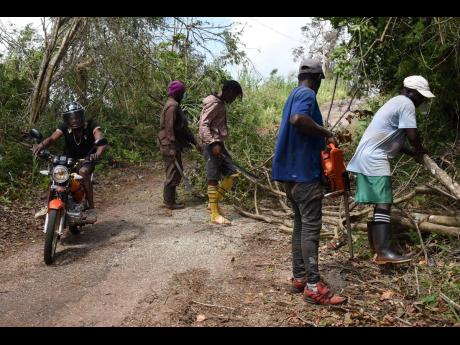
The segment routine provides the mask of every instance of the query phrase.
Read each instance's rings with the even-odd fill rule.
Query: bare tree
[[[40,67],[35,83],[28,109],[29,117],[29,125],[36,123],[47,104],[49,97],[50,88],[53,76],[60,66],[60,63],[66,54],[69,47],[74,41],[78,35],[79,31],[85,22],[85,18],[75,17],[58,17],[52,19],[51,34],[46,38],[42,61]]]
[[[332,28],[328,22],[323,20],[313,19],[311,23],[301,28],[305,38],[304,39],[305,44],[294,49],[293,48],[294,61],[303,58],[316,58],[323,61],[324,68],[327,73],[332,71],[332,66],[329,55],[337,45],[340,36],[338,31]]]

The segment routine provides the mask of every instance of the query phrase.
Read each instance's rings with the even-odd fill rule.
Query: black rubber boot
[[[373,222],[371,221],[372,222],[367,222],[367,231],[369,246],[372,254],[375,254],[375,249],[372,236],[372,229],[371,229]]]
[[[176,203],[176,187],[165,185],[164,188],[164,207],[165,207],[172,210],[178,209],[182,209],[186,206],[182,203]]]
[[[377,256],[375,260],[376,264],[399,263],[403,263],[411,261],[411,259],[407,257],[399,255],[390,248],[391,242],[391,223],[379,223],[371,222],[370,226],[372,239]]]

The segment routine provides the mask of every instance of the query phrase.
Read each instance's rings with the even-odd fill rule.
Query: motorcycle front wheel
[[[47,265],[52,264],[54,260],[58,238],[58,231],[61,218],[61,211],[53,209],[49,211],[48,217],[48,221],[46,231],[45,243],[44,248],[44,260]]]

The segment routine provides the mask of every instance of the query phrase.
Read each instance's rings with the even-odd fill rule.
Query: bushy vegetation
[[[110,143],[110,148],[106,156],[122,162],[140,162],[159,158],[156,143],[160,112],[166,100],[167,84],[174,79],[183,80],[187,86],[187,95],[183,105],[196,127],[201,107],[201,101],[204,96],[220,87],[223,81],[230,78],[224,67],[227,63],[237,62],[245,56],[235,48],[236,37],[224,27],[211,33],[199,30],[207,23],[187,18],[85,18],[62,60],[54,72],[48,102],[39,115],[38,120],[31,124],[29,113],[31,98],[41,66],[44,52],[48,43],[39,33],[28,27],[21,31],[1,32],[0,38],[7,47],[7,51],[0,59],[0,202],[4,203],[21,196],[17,192],[26,191],[35,176],[32,172],[36,163],[25,143],[33,143],[26,135],[30,126],[36,127],[46,136],[50,135],[61,121],[60,110],[66,102],[76,99],[87,108],[87,118],[93,118],[103,129]],[[223,46],[222,54],[209,61],[202,48],[210,41],[219,41]],[[55,148],[57,153],[62,146],[61,142]],[[63,19],[54,19],[54,25]]]

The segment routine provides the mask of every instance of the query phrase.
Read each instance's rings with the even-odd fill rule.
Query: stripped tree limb
[[[443,235],[453,236],[456,237],[460,236],[460,227],[455,227],[435,224],[425,221],[420,223],[419,222],[419,227],[420,231],[430,233],[437,233]],[[401,217],[396,215],[392,215],[391,218],[392,223],[395,224],[404,229],[408,229],[414,227],[412,223],[409,219]],[[367,223],[358,223],[353,226],[353,228],[362,231],[367,231]]]
[[[257,185],[263,189],[268,191],[274,194],[280,196],[284,196],[285,198],[286,194],[284,192],[278,191],[274,189],[260,183],[256,182]],[[241,176],[247,177],[244,174]],[[255,181],[251,180],[249,181],[253,182]]]
[[[456,303],[444,294],[441,292],[439,295],[442,299],[459,311],[460,311],[460,305]]]
[[[332,127],[331,127],[330,131],[333,131],[337,125],[341,122],[342,118],[350,111],[351,107],[352,104],[355,98],[358,93],[359,89],[357,87],[356,89],[347,107],[347,108]]]
[[[429,264],[428,255],[425,246],[420,230],[419,226],[417,222],[411,215],[401,208],[398,209],[410,220],[415,227],[417,231],[419,238],[421,247],[424,254],[425,260],[426,263]]]
[[[329,127],[329,120],[331,111],[335,97],[336,89],[338,81],[338,75],[336,75],[333,91],[333,93],[329,109],[326,120],[325,126],[326,128]]]
[[[459,184],[455,181],[443,170],[427,155],[425,154],[423,157],[424,164],[427,169],[450,191],[457,200],[460,200],[460,188]]]
[[[275,223],[275,221],[269,217],[264,216],[260,215],[253,214],[249,212],[247,212],[238,207],[234,205],[233,205],[235,210],[240,214],[246,217],[262,221],[272,224],[273,223]],[[281,222],[277,222],[281,224],[283,223]]]
[[[439,192],[440,193],[445,195],[449,197],[455,199],[453,200],[457,200],[457,198],[451,194],[448,193],[440,188],[437,187],[427,183],[426,185],[430,188],[431,188]]]
[[[53,28],[45,47],[41,64],[29,104],[29,125],[33,125],[39,118],[49,99],[49,92],[52,78],[56,71],[67,50],[74,40],[78,31],[84,23],[84,18],[65,18],[59,17],[54,19]]]
[[[426,221],[430,223],[441,225],[456,227],[460,227],[460,217],[447,216],[441,215],[431,215],[419,213],[412,213],[412,215],[417,222]]]

